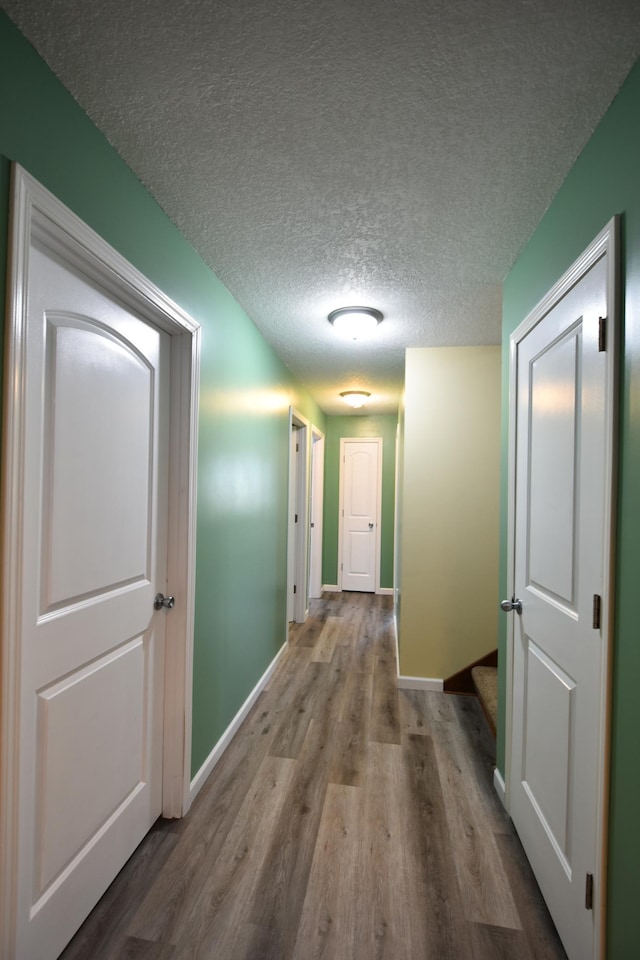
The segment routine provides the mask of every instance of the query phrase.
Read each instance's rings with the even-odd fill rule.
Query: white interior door
[[[378,581],[381,494],[382,438],[356,439],[346,438],[341,441],[341,561],[341,589],[365,592],[375,592]]]
[[[26,436],[23,483],[18,749],[16,901],[16,959],[49,960],[59,953],[161,812],[162,742],[165,611],[154,611],[154,594],[166,591],[169,388],[169,337],[132,313],[114,293],[84,273],[48,236],[34,232],[29,258],[24,381]]]
[[[310,542],[309,591],[309,598],[320,598],[322,591],[322,550],[323,526],[324,452],[324,438],[321,434],[312,433],[311,475],[311,485]]]
[[[585,960],[598,955],[596,919],[602,895],[599,861],[603,812],[604,729],[608,569],[611,460],[613,311],[609,279],[611,255],[605,249],[564,285],[560,294],[517,344],[514,359],[516,365],[515,506],[514,593],[523,606],[520,614],[514,612],[511,758],[509,772],[510,812],[570,959]],[[608,350],[600,338],[600,319],[610,316]],[[595,901],[588,904],[591,877],[595,886]]]
[[[287,622],[295,621],[295,604],[297,589],[296,577],[298,566],[297,552],[298,548],[298,500],[297,493],[299,484],[300,462],[300,447],[299,436],[300,429],[294,422],[291,427],[290,440],[289,465],[288,529],[288,552]]]

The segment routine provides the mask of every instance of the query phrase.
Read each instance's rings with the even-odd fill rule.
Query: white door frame
[[[310,504],[310,528],[313,523],[313,528],[310,532],[309,596],[319,597],[322,590],[323,509],[325,435],[313,425],[311,431],[311,464],[310,473],[311,481]]]
[[[169,472],[168,585],[180,600],[167,620],[165,672],[163,761],[163,816],[180,817],[188,810],[190,777],[193,635],[195,587],[196,478],[200,326],[22,168],[15,164],[12,173],[12,211],[9,260],[9,289],[4,372],[4,402],[2,468],[2,591],[4,600],[0,628],[1,699],[0,738],[0,955],[10,957],[15,917],[13,890],[15,883],[17,856],[17,790],[19,743],[20,614],[22,594],[20,531],[23,523],[23,482],[24,452],[27,441],[25,417],[25,366],[30,344],[26,336],[27,286],[31,240],[34,233],[52,238],[66,259],[100,282],[145,321],[167,332],[171,338],[171,406]]]
[[[400,585],[398,581],[399,560],[401,547],[400,540],[400,510],[401,506],[400,493],[400,484],[401,426],[399,421],[396,426],[394,472],[394,556],[393,581],[394,615],[396,642],[397,663],[399,667],[398,633],[397,616],[400,595]]]
[[[595,931],[593,960],[603,959],[605,952],[606,862],[607,855],[610,721],[611,705],[611,674],[613,646],[615,521],[617,466],[616,429],[617,425],[619,310],[618,278],[619,274],[618,247],[619,217],[614,217],[511,335],[509,345],[509,408],[508,469],[507,590],[509,598],[514,596],[515,572],[515,521],[516,499],[515,474],[516,460],[517,362],[519,344],[596,262],[606,254],[608,269],[608,291],[606,339],[607,380],[605,389],[606,405],[606,444],[605,463],[609,465],[605,482],[605,517],[603,571],[602,621],[601,705],[598,742],[594,746],[598,771],[598,810],[594,910]],[[510,810],[512,733],[513,727],[513,682],[515,619],[515,615],[508,617],[506,652],[505,804]]]
[[[289,598],[293,583],[297,586],[291,613],[293,622],[305,623],[308,613],[309,524],[309,455],[310,421],[291,406],[289,412],[289,448],[290,454],[289,473],[288,508],[287,594],[287,619],[289,615]],[[298,427],[300,449],[297,464],[300,469],[294,470],[293,459],[291,455],[291,436],[294,426]],[[294,508],[297,503],[298,509],[298,522],[294,524],[293,520]]]
[[[376,531],[375,552],[375,594],[382,593],[380,586],[381,538],[382,483],[384,446],[382,437],[344,437],[340,439],[339,468],[339,520],[338,543],[338,589],[342,592],[343,568],[344,487],[344,471],[345,444],[349,442],[369,442],[378,444],[378,465],[376,507],[376,520],[375,527]]]

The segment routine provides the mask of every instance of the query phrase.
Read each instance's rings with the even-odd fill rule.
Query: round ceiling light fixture
[[[345,402],[346,403],[353,408],[357,409],[362,407],[367,402],[371,395],[369,392],[361,390],[349,390],[340,393],[340,395]]]
[[[355,306],[342,308],[332,311],[327,318],[338,334],[346,339],[357,340],[367,337],[375,330],[383,318],[383,314],[378,310],[368,307]]]

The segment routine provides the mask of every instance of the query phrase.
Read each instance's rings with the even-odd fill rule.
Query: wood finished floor
[[[184,820],[158,822],[64,952],[63,960],[506,960],[567,960],[513,828],[492,789],[493,745],[480,707],[473,698],[397,690],[391,603],[388,597],[349,593],[329,594],[314,602],[308,623],[292,627],[289,646],[267,690],[263,692]]]

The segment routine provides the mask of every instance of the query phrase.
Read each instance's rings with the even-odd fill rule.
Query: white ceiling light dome
[[[355,409],[361,408],[367,402],[371,395],[369,392],[361,390],[348,390],[340,393],[340,395],[344,401],[346,403],[350,406]]]
[[[355,340],[363,339],[372,334],[383,319],[383,315],[379,310],[369,307],[354,306],[342,308],[332,311],[327,318],[338,334],[346,339]]]

